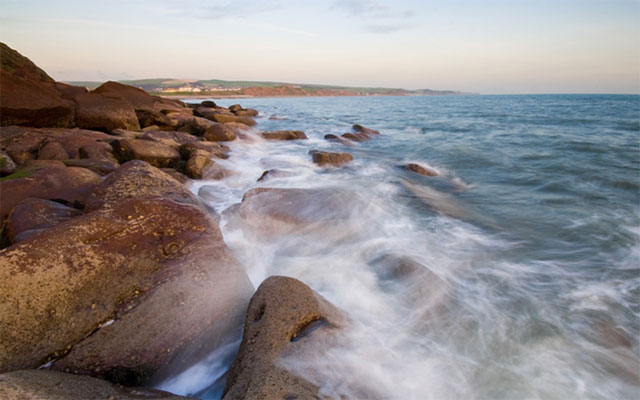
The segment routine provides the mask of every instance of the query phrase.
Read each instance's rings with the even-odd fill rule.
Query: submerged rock
[[[338,167],[348,163],[354,159],[352,155],[346,152],[340,153],[325,152],[323,151],[313,150],[308,153],[312,156],[312,161],[317,164],[321,166],[333,166]]]
[[[262,132],[261,135],[264,138],[270,140],[295,140],[308,139],[307,135],[303,131],[289,130],[283,131],[274,131]]]
[[[326,134],[323,139],[330,141],[340,143],[344,145],[353,146],[352,142],[341,137],[333,134]]]
[[[379,131],[364,127],[364,126],[358,124],[354,124],[352,127],[353,132],[357,133],[361,133],[367,135],[379,135],[380,133]]]
[[[229,371],[222,399],[266,399],[323,398],[318,392],[319,388],[310,382],[283,368],[279,361],[284,357],[294,357],[303,353],[307,357],[313,357],[314,353],[319,354],[330,337],[336,334],[346,323],[346,318],[338,309],[306,285],[291,277],[273,276],[266,279],[260,286],[250,301],[245,320],[243,340],[234,362]]]
[[[255,188],[245,194],[238,208],[229,214],[229,227],[240,227],[248,238],[255,238],[259,240],[270,240],[275,238],[279,235],[288,234],[294,232],[300,235],[306,233],[329,237],[333,240],[337,240],[346,232],[343,228],[350,214],[350,209],[343,204],[358,201],[354,193],[336,188],[312,189]]]

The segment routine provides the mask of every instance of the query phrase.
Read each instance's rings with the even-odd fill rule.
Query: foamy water
[[[318,385],[323,395],[391,399],[509,399],[636,398],[640,393],[639,331],[640,327],[640,155],[639,96],[467,96],[462,97],[263,99],[244,99],[241,104],[261,110],[258,129],[303,129],[309,137],[308,141],[270,142],[260,139],[231,142],[231,157],[218,163],[234,173],[221,181],[195,181],[190,189],[221,215],[221,226],[226,243],[246,269],[255,288],[270,275],[287,275],[303,281],[345,312],[352,322],[335,345],[312,357],[281,359],[282,366]],[[318,190],[320,202],[307,204],[302,212],[312,222],[307,229],[283,235],[262,235],[238,227],[229,208],[240,202],[245,192],[256,187]],[[241,336],[214,351],[206,360],[159,386],[165,390],[205,398],[219,398],[224,377]],[[381,137],[350,147],[322,140],[324,135],[346,133],[354,122],[382,131]],[[350,151],[356,159],[345,168],[323,169],[311,163],[308,150]],[[379,266],[391,257],[404,257],[422,272],[407,279],[384,275]],[[436,179],[414,175],[398,167],[413,161],[438,171]],[[260,183],[255,181],[268,169],[277,169],[285,173]],[[268,120],[272,114],[286,119]]]

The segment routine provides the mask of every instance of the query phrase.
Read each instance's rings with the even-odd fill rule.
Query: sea
[[[264,98],[214,100],[222,106],[238,103],[259,110],[257,130],[303,130],[310,139],[294,141],[237,140],[230,143],[230,159],[215,161],[232,172],[226,179],[194,181],[189,188],[219,214],[224,240],[243,265],[256,289],[267,276],[282,275],[300,279],[343,311],[352,322],[343,334],[344,343],[307,359],[283,360],[284,367],[319,386],[321,395],[338,398],[427,399],[638,399],[640,390],[640,95],[462,95],[458,96]],[[332,208],[315,208],[319,220],[339,211],[340,229],[319,234],[294,233],[280,237],[247,237],[229,222],[225,210],[240,202],[247,191],[257,187],[320,189],[346,194]],[[225,376],[242,336],[214,350],[204,361],[157,386],[163,389],[204,399],[220,398]],[[386,276],[375,267],[389,255],[409,260],[425,271],[413,278]],[[356,123],[382,132],[368,141],[350,146],[325,140],[323,135],[348,133]],[[309,150],[352,153],[354,161],[341,168],[322,168],[312,163]],[[438,172],[435,177],[417,175],[401,167],[414,162]],[[286,171],[271,179],[257,182],[264,170]]]

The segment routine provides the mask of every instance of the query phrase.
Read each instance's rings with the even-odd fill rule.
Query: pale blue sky
[[[202,79],[214,78],[389,87],[448,89],[486,93],[640,93],[640,0],[488,0],[482,1],[460,0],[367,0],[319,1],[293,0],[257,1],[157,0],[101,1],[0,0],[0,39],[30,58],[58,80],[97,80],[164,77]]]

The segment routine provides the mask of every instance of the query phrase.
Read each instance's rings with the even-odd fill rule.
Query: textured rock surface
[[[6,373],[0,375],[0,398],[11,400],[101,400],[132,400],[136,399],[163,400],[172,400],[187,399],[186,397],[178,396],[165,392],[148,388],[136,387],[122,387],[99,379],[83,376],[79,376],[55,371],[41,370],[22,370]]]
[[[119,203],[131,198],[143,197],[148,198],[158,198],[167,199],[178,203],[198,206],[199,202],[188,190],[169,175],[143,161],[136,160],[125,163],[115,172],[111,174],[91,192],[86,201],[85,212],[89,212],[104,208],[115,208]]]
[[[226,248],[216,222],[204,211],[199,201],[174,179],[145,163],[137,161],[126,164],[106,179],[94,192],[86,214],[69,220],[0,252],[0,296],[4,300],[0,305],[0,343],[4,344],[0,357],[0,371],[37,367],[51,358],[58,359],[53,368],[102,377],[127,384],[141,384],[166,368],[183,368],[207,354],[209,348],[239,328],[244,308],[252,289],[245,272]]]
[[[282,357],[295,357],[296,354],[322,351],[322,344],[346,324],[345,318],[339,310],[303,283],[293,278],[278,276],[273,276],[264,281],[251,299],[245,320],[243,340],[228,376],[223,399],[291,399],[300,398],[307,399],[320,398],[318,387],[280,366],[279,361]]]
[[[15,238],[20,234],[22,238],[26,238],[25,231],[40,230],[52,227],[71,218],[78,216],[82,214],[80,210],[66,206],[62,204],[48,200],[32,198],[24,200],[15,206],[9,215],[7,222],[7,234],[9,239],[12,243],[16,242]]]

